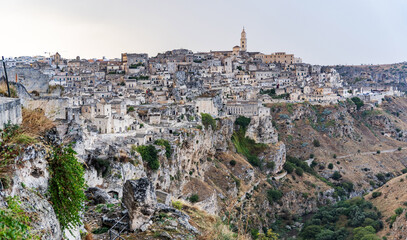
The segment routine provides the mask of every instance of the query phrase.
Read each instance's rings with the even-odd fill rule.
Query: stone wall
[[[8,98],[0,97],[0,129],[3,129],[4,125],[10,122],[10,123],[15,124],[21,124],[22,120],[22,113],[21,100],[17,98]]]
[[[71,107],[73,105],[72,103],[72,99],[66,98],[59,98],[45,97],[43,98],[33,99],[25,102],[24,107],[31,109],[41,108],[45,111],[45,115],[52,120],[61,119],[66,119],[67,117],[67,108]]]
[[[7,71],[8,77],[10,82],[15,82],[15,77],[17,74],[19,83],[23,84],[29,93],[30,92],[35,90],[39,92],[46,92],[48,89],[50,78],[50,77],[42,73],[40,70],[31,68],[32,67],[15,67],[11,68],[8,68]],[[3,70],[4,69],[0,68],[0,76],[3,75]]]

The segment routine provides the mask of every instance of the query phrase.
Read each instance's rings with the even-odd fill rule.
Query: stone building
[[[226,105],[227,114],[229,115],[254,116],[258,115],[258,102],[256,101],[228,101]]]
[[[211,98],[198,98],[197,100],[196,98],[195,108],[197,113],[204,113],[209,114],[216,117],[217,115],[218,117],[218,110],[214,104],[213,99]]]
[[[240,46],[240,50],[245,52],[246,50],[247,52],[247,41],[245,29],[243,28],[242,32],[241,33]]]
[[[268,55],[263,55],[262,58],[263,63],[276,63],[289,64],[293,64],[294,62],[294,54],[287,54],[284,52],[278,52]]]

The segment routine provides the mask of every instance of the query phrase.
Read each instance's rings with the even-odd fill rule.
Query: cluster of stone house
[[[282,52],[267,54],[249,51],[246,32],[243,28],[239,44],[226,51],[193,52],[186,49],[176,49],[150,57],[144,53],[122,53],[121,58],[113,59],[65,59],[58,53],[48,57],[24,57],[7,60],[8,66],[13,69],[29,66],[48,78],[49,90],[28,101],[27,106],[44,108],[48,115],[55,119],[74,120],[101,134],[133,134],[138,137],[137,143],[149,141],[153,135],[173,134],[177,129],[198,124],[201,112],[215,117],[234,116],[270,116],[270,109],[264,107],[264,103],[281,102],[295,102],[308,101],[312,103],[333,103],[349,97],[359,96],[366,101],[378,102],[386,95],[400,95],[398,89],[378,86],[374,88],[354,88],[343,81],[334,68],[307,64],[293,54]]]

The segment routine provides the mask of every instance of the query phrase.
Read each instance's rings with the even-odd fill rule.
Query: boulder
[[[117,200],[113,198],[107,193],[101,189],[97,187],[91,187],[89,188],[88,188],[86,192],[85,191],[86,196],[89,200],[93,200],[93,204],[96,205],[98,204],[115,203],[117,202]]]
[[[157,200],[156,196],[155,189],[151,181],[148,180],[148,178],[141,178],[138,180],[129,180],[125,182],[123,190],[123,202],[127,209],[130,219],[130,230],[146,229],[150,222],[152,216],[156,210],[157,204]]]

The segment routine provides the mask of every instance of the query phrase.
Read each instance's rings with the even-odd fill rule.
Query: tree
[[[302,231],[300,235],[302,238],[307,239],[314,239],[316,235],[320,233],[322,231],[322,227],[317,225],[312,225],[305,227]]]
[[[318,240],[331,240],[336,239],[335,236],[335,232],[332,231],[327,229],[325,229],[320,232],[320,233],[316,235],[315,239]]]
[[[332,179],[337,180],[338,180],[342,177],[340,173],[337,171],[336,170],[332,176]]]
[[[283,167],[283,169],[287,171],[287,173],[291,173],[293,172],[295,167],[294,166],[292,163],[288,162],[286,162]]]
[[[143,160],[144,161],[148,163],[149,168],[153,170],[157,170],[159,168],[160,164],[158,158],[158,154],[157,156],[158,150],[152,145],[143,145],[136,148],[137,152],[139,152]]]
[[[328,166],[329,169],[333,169],[333,164],[331,163],[329,163]]]
[[[216,122],[212,117],[210,114],[202,113],[201,112],[202,123],[205,127],[207,130],[210,125],[212,128],[212,130],[215,130],[216,126]]]
[[[353,239],[356,240],[379,240],[380,238],[375,235],[376,231],[372,226],[368,226],[364,227],[359,227],[354,229],[353,231],[354,237]]]
[[[242,116],[240,116],[236,119],[235,124],[241,126],[239,127],[245,128],[250,124],[251,120],[252,119]]]
[[[304,172],[302,168],[298,167],[295,169],[296,174],[299,176],[303,176],[303,172]]]
[[[313,143],[314,147],[320,147],[320,143],[319,140],[315,139],[314,139]]]
[[[363,105],[364,107],[364,102],[358,97],[354,97],[350,99],[354,102],[355,106],[356,105],[358,111]]]
[[[153,143],[160,146],[164,146],[166,151],[166,155],[167,159],[171,159],[170,158],[172,154],[172,150],[171,146],[167,140],[163,139],[159,139],[157,140]]]
[[[195,203],[199,201],[199,196],[196,194],[194,194],[189,197],[189,201],[192,203]]]
[[[267,198],[269,201],[271,205],[274,201],[277,201],[281,199],[283,195],[283,193],[279,190],[273,189],[269,189],[267,192]]]

